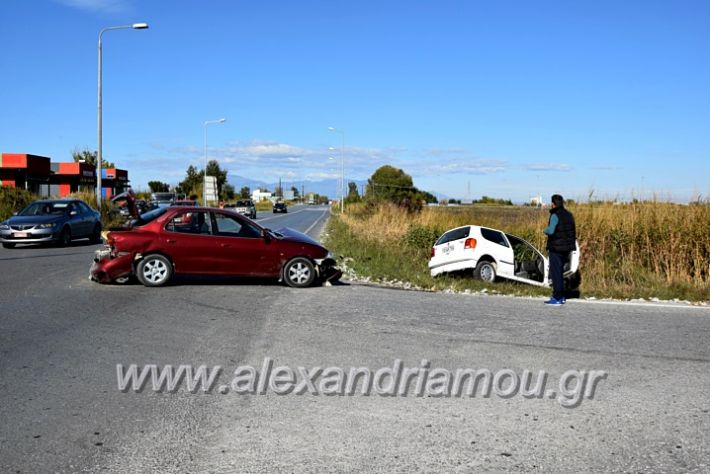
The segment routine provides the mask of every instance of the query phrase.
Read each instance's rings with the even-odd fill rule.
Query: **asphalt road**
[[[554,472],[708,472],[710,468],[710,309],[676,305],[629,305],[571,301],[562,308],[546,308],[539,299],[425,293],[347,284],[296,291],[268,281],[184,280],[165,288],[95,284],[87,278],[94,246],[78,243],[69,248],[20,248],[0,251],[0,472],[343,472],[348,471],[421,472],[535,471]],[[260,370],[265,358],[272,358],[276,367],[369,367],[373,372],[401,361],[406,367],[419,367],[426,358],[432,369],[477,369],[548,372],[545,396],[436,397],[407,392],[408,396],[295,394],[240,394],[228,389],[235,368],[249,364]],[[204,365],[224,368],[214,391],[191,393],[182,387],[173,393],[119,391],[116,364]],[[569,408],[562,405],[557,385],[562,374],[570,370],[607,372],[595,385],[594,397]],[[328,210],[302,206],[285,215],[260,214],[260,222],[274,229],[288,226],[317,235]]]

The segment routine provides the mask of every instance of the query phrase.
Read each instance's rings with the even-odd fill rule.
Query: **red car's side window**
[[[245,222],[243,222],[234,217],[219,213],[214,214],[215,220],[217,235],[229,237],[254,238],[261,238],[261,233],[259,229]]]
[[[207,212],[202,211],[198,212],[193,211],[191,212],[178,213],[166,224],[165,229],[170,232],[210,235],[213,235],[212,227],[212,223]]]

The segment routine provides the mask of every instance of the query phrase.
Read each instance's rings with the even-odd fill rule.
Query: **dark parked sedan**
[[[127,228],[109,231],[106,238],[107,248],[98,251],[90,271],[92,279],[104,283],[124,283],[133,275],[146,286],[161,286],[167,284],[174,274],[195,275],[263,277],[278,279],[293,287],[307,287],[319,282],[336,280],[341,274],[328,250],[305,234],[289,229],[272,231],[233,211],[211,208],[170,207],[155,209],[132,221]]]
[[[15,215],[0,223],[0,241],[5,248],[13,248],[17,244],[46,243],[55,242],[65,246],[70,244],[73,239],[88,238],[93,242],[99,243],[101,239],[101,227],[100,214],[82,201],[77,199],[61,199],[57,200],[42,200],[34,202]]]

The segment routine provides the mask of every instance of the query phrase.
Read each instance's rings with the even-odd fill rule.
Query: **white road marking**
[[[306,211],[305,209],[303,210],[301,210],[290,213],[284,214],[280,214],[276,216],[265,218],[259,219],[256,221],[257,223],[266,221],[281,217],[290,215],[294,215],[298,213]]]
[[[321,216],[318,217],[314,222],[304,233],[307,234],[318,224],[323,217],[328,211],[329,210],[323,210]]]
[[[650,301],[646,302],[642,301],[624,301],[604,300],[574,299],[573,304],[581,303],[590,304],[597,304],[616,305],[629,306],[650,307],[680,309],[689,309],[710,310],[710,306],[695,305],[683,302],[654,302]]]

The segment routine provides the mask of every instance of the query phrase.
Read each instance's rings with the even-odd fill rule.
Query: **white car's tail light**
[[[477,242],[475,238],[468,238],[467,240],[466,238],[464,245],[464,249],[475,249]]]
[[[435,247],[432,247],[431,252],[431,257],[433,258],[435,255]]]

